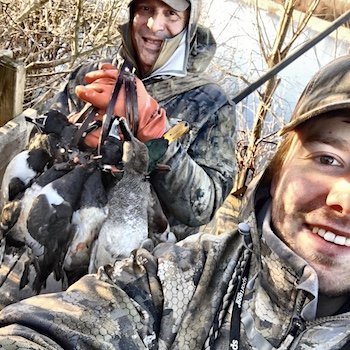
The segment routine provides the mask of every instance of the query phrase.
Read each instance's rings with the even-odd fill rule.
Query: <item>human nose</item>
[[[334,183],[329,192],[326,200],[326,204],[334,210],[346,215],[350,214],[350,181],[346,179],[342,179]]]
[[[149,18],[147,22],[147,26],[151,31],[155,32],[159,31],[163,31],[165,27],[165,17],[160,14],[155,14]]]

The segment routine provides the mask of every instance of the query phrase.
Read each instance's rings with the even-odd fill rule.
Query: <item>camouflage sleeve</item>
[[[112,266],[101,268],[97,275],[86,275],[64,292],[39,295],[5,307],[0,313],[0,349],[69,349],[94,350],[127,349],[131,350],[148,349],[202,349],[214,323],[216,324],[228,286],[236,267],[242,248],[242,237],[238,234],[226,234],[219,236],[198,234],[191,236],[177,244],[161,244],[156,247],[152,254],[143,249],[134,251],[131,257],[117,262]],[[227,250],[227,246],[238,248]]]
[[[120,268],[114,266],[112,281],[108,272],[101,269],[97,278],[93,275],[87,275],[69,288],[66,292],[36,296],[6,307],[0,314],[0,348],[15,349],[131,349],[151,348],[159,331],[160,317],[162,309],[162,293],[157,274],[157,259],[146,251],[140,250],[132,257],[120,262]]]
[[[160,161],[169,165],[172,170],[166,174],[157,174],[152,178],[152,183],[167,211],[173,215],[179,221],[189,226],[199,226],[209,222],[232,188],[235,165],[235,107],[227,102],[215,110],[215,106],[210,106],[210,100],[215,102],[216,94],[208,89],[201,92],[204,102],[193,102],[185,97],[187,101],[187,107],[181,118],[189,121],[191,130],[182,140],[170,145],[164,158]],[[202,95],[206,93],[211,96]],[[219,95],[218,100],[223,97]]]

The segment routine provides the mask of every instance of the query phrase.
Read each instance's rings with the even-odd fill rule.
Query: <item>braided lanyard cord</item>
[[[125,72],[130,72],[131,68],[131,64],[125,60],[122,65],[112,93],[111,97],[106,110],[106,113],[103,119],[102,130],[99,141],[98,148],[98,154],[101,154],[101,147],[108,134],[112,124],[114,117],[114,107],[116,103],[119,93],[125,80],[124,78]],[[126,93],[126,99],[129,97]]]
[[[243,300],[246,288],[248,281],[250,262],[251,255],[249,251],[246,263],[244,267],[242,267],[242,276],[240,276],[237,286],[233,307],[231,319],[230,338],[230,349],[235,350],[239,350],[240,338],[240,328],[241,323],[240,322],[242,307]]]
[[[132,131],[135,136],[137,135],[138,123],[138,108],[137,91],[137,87],[135,78],[133,72],[127,71],[124,75],[125,90],[126,96],[126,118]]]
[[[234,270],[230,281],[228,285],[227,291],[223,298],[221,306],[216,318],[214,320],[207,339],[203,348],[204,350],[211,349],[218,336],[229,307],[234,299],[234,304],[231,319],[230,346],[238,340],[237,347],[232,349],[239,349],[240,318],[241,308],[243,297],[247,282],[249,272],[251,253],[251,244],[243,252]]]

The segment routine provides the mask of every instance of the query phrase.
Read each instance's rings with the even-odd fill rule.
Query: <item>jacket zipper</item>
[[[332,316],[322,317],[312,321],[304,321],[300,316],[306,297],[303,292],[296,305],[294,315],[291,322],[288,332],[280,346],[276,349],[275,347],[274,350],[288,350],[295,349],[296,343],[295,345],[295,340],[298,339],[301,334],[305,331],[307,327],[311,327],[319,325],[328,321],[341,320],[349,320],[349,316]]]
[[[301,312],[306,299],[306,294],[302,291],[301,290],[297,298],[297,301],[295,306],[294,315],[292,318],[289,329],[283,341],[277,349],[280,350],[286,350],[290,349],[291,346],[295,339],[304,331],[306,327],[306,323],[305,322],[301,317]]]
[[[305,329],[306,328],[305,321],[302,320],[301,317],[293,317],[293,318],[290,329],[283,342],[278,349],[279,350],[286,350],[290,349],[291,346],[294,341]]]

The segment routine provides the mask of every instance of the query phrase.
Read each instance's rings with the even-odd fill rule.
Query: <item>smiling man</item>
[[[184,30],[187,26],[189,18],[189,3],[186,1],[164,1],[157,0],[153,1],[149,0],[137,1],[131,4],[133,16],[131,35],[133,47],[136,53],[138,67],[144,76],[155,68],[165,62],[173,53],[184,35]],[[162,50],[164,54],[163,58],[160,54]]]
[[[41,349],[194,349],[248,349],[347,350],[350,346],[350,56],[344,56],[330,63],[313,78],[302,94],[293,114],[292,121],[281,131],[285,136],[275,156],[262,174],[251,183],[243,204],[240,223],[235,231],[217,236],[205,234],[193,235],[176,244],[158,245],[152,254],[142,249],[134,252],[130,258],[101,268],[97,276],[89,275],[84,277],[65,292],[32,298],[5,308],[0,314],[0,345],[6,346]]]
[[[350,257],[350,123],[349,111],[341,110],[326,113],[317,120],[311,120],[298,127],[291,143],[290,150],[287,154],[282,166],[278,180],[274,181],[271,192],[273,197],[272,220],[279,236],[300,256],[310,263],[318,275],[320,289],[325,293],[332,296],[345,295],[350,291],[350,271],[349,267]]]

